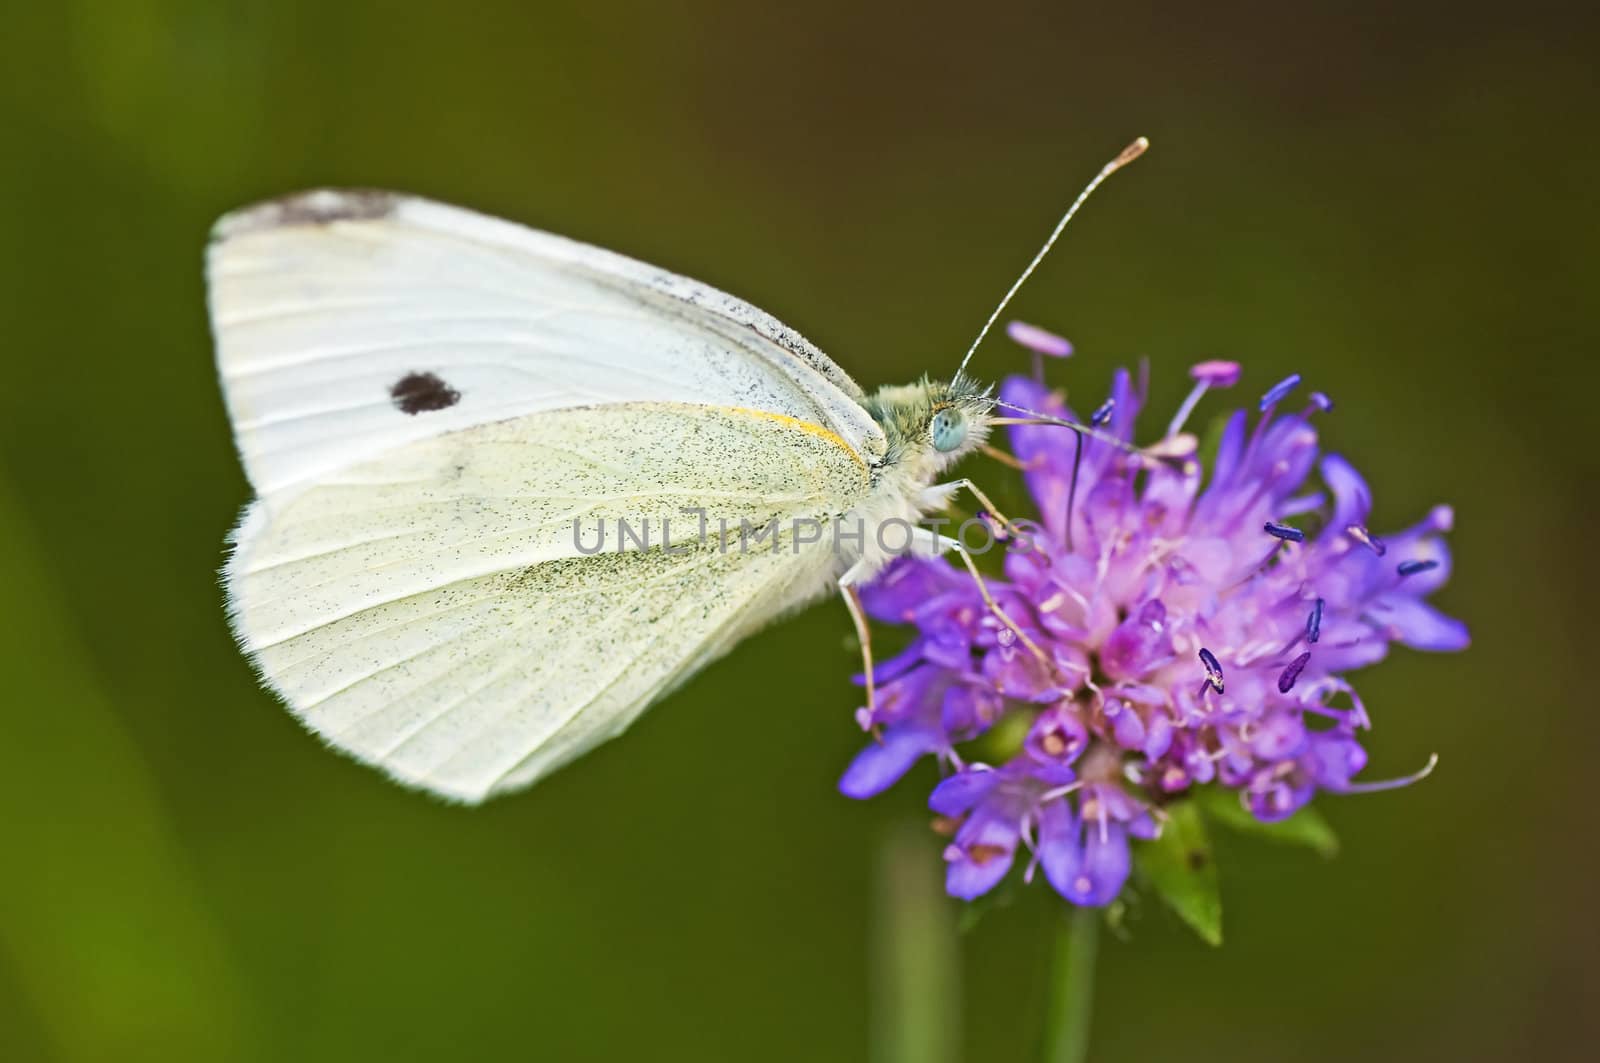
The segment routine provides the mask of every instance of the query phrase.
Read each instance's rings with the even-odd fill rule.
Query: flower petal
[[[958,832],[953,844],[946,850],[947,866],[946,893],[964,900],[971,900],[986,893],[1002,880],[1012,865],[1019,836],[1019,823],[998,815],[987,815],[980,811],[967,821]]]
[[[881,793],[900,779],[921,756],[935,751],[940,744],[937,735],[929,729],[909,725],[886,729],[881,741],[870,744],[859,752],[840,779],[838,786],[841,793],[854,799],[866,799]]]
[[[858,589],[863,608],[872,618],[895,623],[907,622],[918,608],[930,599],[959,585],[960,581],[952,568],[942,560],[901,556],[890,562],[880,574]]]
[[[941,815],[950,816],[962,815],[976,806],[1004,777],[1004,772],[974,766],[954,774],[941,781],[930,794],[928,805],[931,810]]]
[[[1345,535],[1348,527],[1352,525],[1364,526],[1369,518],[1371,507],[1371,492],[1363,477],[1350,463],[1339,454],[1329,452],[1320,463],[1321,476],[1334,497],[1334,511],[1322,536],[1329,540]]]
[[[1086,841],[1084,862],[1078,878],[1074,883],[1075,891],[1087,878],[1089,885],[1077,897],[1068,897],[1080,904],[1098,906],[1110,903],[1121,891],[1130,873],[1130,853],[1125,828],[1119,824],[1108,824],[1103,835],[1097,824],[1086,824]]]
[[[1391,637],[1412,648],[1425,651],[1450,652],[1464,650],[1470,643],[1470,632],[1464,623],[1441,612],[1430,605],[1404,594],[1392,593],[1380,596],[1368,606],[1367,615],[1386,630]]]
[[[1078,905],[1097,906],[1107,904],[1120,893],[1130,871],[1130,857],[1126,829],[1119,823],[1102,824],[1079,820],[1063,800],[1046,804],[1040,814],[1039,845],[1040,864],[1052,886],[1066,899]]]

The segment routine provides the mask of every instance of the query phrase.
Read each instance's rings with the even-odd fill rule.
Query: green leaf
[[[1159,839],[1136,847],[1135,854],[1139,869],[1156,894],[1205,941],[1220,946],[1222,939],[1222,914],[1217,872],[1201,814],[1194,802],[1185,801],[1168,807],[1168,817]]]
[[[1235,793],[1218,789],[1202,792],[1196,799],[1208,817],[1234,830],[1262,837],[1272,841],[1310,848],[1324,858],[1331,858],[1338,853],[1339,842],[1332,828],[1322,816],[1309,806],[1304,807],[1286,820],[1264,823],[1243,807]]]

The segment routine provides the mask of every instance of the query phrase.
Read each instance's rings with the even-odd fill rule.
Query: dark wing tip
[[[392,216],[406,197],[387,191],[371,189],[316,189],[292,194],[252,205],[226,214],[213,227],[211,238],[215,242],[247,233],[275,228],[301,226],[320,226],[340,221],[381,219]]]

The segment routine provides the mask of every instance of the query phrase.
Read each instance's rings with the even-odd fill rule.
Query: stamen
[[[1431,570],[1438,567],[1440,563],[1436,560],[1410,560],[1399,563],[1397,570],[1400,577],[1404,578],[1415,574]]]
[[[1212,387],[1227,388],[1237,382],[1241,371],[1239,363],[1221,360],[1209,360],[1197,364],[1190,369],[1190,376],[1196,383],[1175,414],[1167,429],[1167,436],[1174,436],[1181,430],[1187,419],[1208,389]]]
[[[1070,357],[1074,352],[1074,347],[1068,340],[1049,331],[1022,321],[1012,320],[1006,327],[1007,334],[1010,339],[1029,350],[1049,357],[1062,358]]]
[[[1064,538],[1066,547],[1070,551],[1073,547],[1073,521],[1076,491],[1084,446],[1084,433],[1074,427],[1074,454],[1066,509]],[[1092,415],[1090,421],[1090,429],[1100,429],[1109,421],[1115,406],[1115,399],[1108,398]]]
[[[1069,341],[1046,330],[1020,321],[1008,322],[1006,331],[1010,339],[1031,350],[1033,376],[1036,382],[1043,384],[1045,379],[1045,357],[1064,358],[1073,355],[1073,346]]]
[[[1384,556],[1387,548],[1381,540],[1371,534],[1364,526],[1357,524],[1347,526],[1346,531],[1350,536],[1370,549],[1379,557]]]
[[[1293,688],[1299,676],[1311,658],[1311,653],[1308,651],[1301,654],[1288,664],[1279,677],[1277,685],[1280,692],[1286,694]]]
[[[1224,679],[1222,666],[1216,657],[1209,649],[1203,647],[1198,651],[1198,656],[1207,673],[1207,683],[1220,695],[1224,692]]]
[[[1307,619],[1305,631],[1307,643],[1314,644],[1320,639],[1320,630],[1325,604],[1325,600],[1319,597],[1315,601],[1313,608]]]
[[[1078,481],[1084,441],[1082,433],[1074,430],[1074,453],[1069,485],[1069,490],[1066,507],[1064,541],[1069,553],[1073,548],[1073,520],[1076,489]]]
[[[1238,380],[1241,374],[1241,367],[1239,363],[1225,360],[1207,360],[1193,366],[1190,370],[1191,378],[1212,387],[1225,388],[1232,387]]]
[[[1404,787],[1422,780],[1432,772],[1438,761],[1438,755],[1434,752],[1422,769],[1410,775],[1395,779],[1372,782],[1349,784],[1336,792],[1345,793],[1369,793]]]
[[[1063,797],[1077,790],[1085,785],[1084,781],[1080,780],[1045,792],[1040,799],[1041,803]]]
[[[1297,543],[1303,542],[1305,538],[1304,532],[1298,528],[1272,521],[1268,521],[1263,525],[1263,530],[1272,536],[1280,540]]]
[[[1319,391],[1311,392],[1310,399],[1313,406],[1322,413],[1331,412],[1334,408],[1334,401],[1326,394]]]
[[[1302,379],[1301,374],[1291,374],[1275,385],[1264,394],[1259,405],[1259,411],[1264,413],[1292,392],[1300,383]]]
[[[1033,461],[1026,463],[1019,460],[1014,456],[989,444],[985,443],[979,446],[979,451],[989,458],[1022,472],[1028,472],[1038,468],[1044,463],[1044,455],[1037,456]]]
[[[1166,434],[1170,436],[1177,434],[1182,428],[1188,417],[1210,386],[1207,381],[1203,380],[1196,383],[1178,409],[1168,427]]]

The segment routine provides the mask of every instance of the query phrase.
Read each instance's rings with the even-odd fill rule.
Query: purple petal
[[[988,769],[970,768],[951,775],[940,782],[931,793],[928,802],[929,808],[938,814],[952,817],[961,815],[971,810],[987,795],[1004,776],[1004,772]]]
[[[1250,750],[1255,756],[1265,760],[1282,760],[1295,756],[1303,748],[1306,738],[1306,731],[1298,714],[1286,711],[1278,711],[1270,714],[1256,726],[1250,736]]]
[[[974,854],[981,854],[981,858],[964,854],[950,862],[947,869],[946,891],[949,896],[964,900],[973,900],[991,890],[1008,872],[1014,860],[1014,849],[991,853],[986,847],[973,850]]]
[[[872,618],[897,623],[906,622],[917,609],[929,600],[960,585],[958,576],[945,561],[904,556],[894,560],[870,582],[859,589],[863,608]]]
[[[1146,602],[1116,628],[1101,651],[1100,662],[1107,675],[1114,679],[1133,679],[1144,675],[1156,665],[1172,656],[1171,637],[1166,628],[1166,609],[1158,598]]]
[[[1174,731],[1170,718],[1164,710],[1153,710],[1147,726],[1147,732],[1143,750],[1144,755],[1151,760],[1156,760],[1165,755],[1171,746]]]
[[[951,685],[944,695],[941,707],[941,721],[945,732],[955,740],[966,740],[986,731],[1000,715],[1003,705],[1000,695],[990,687],[975,683],[959,682]]]
[[[958,832],[953,844],[946,850],[947,867],[946,890],[951,896],[970,901],[986,893],[1002,880],[1012,865],[1019,834],[1018,824],[1013,820],[980,813],[970,818]]]
[[[1445,540],[1430,532],[1425,532],[1420,537],[1409,531],[1391,538],[1393,548],[1388,556],[1396,565],[1389,569],[1391,581],[1398,576],[1398,565],[1410,562],[1424,562],[1420,570],[1405,576],[1399,585],[1405,594],[1420,598],[1432,594],[1447,583],[1452,569],[1452,558]]]
[[[1160,830],[1153,816],[1148,813],[1143,813],[1127,822],[1127,830],[1134,837],[1144,840],[1154,840],[1159,837]]]
[[[1097,906],[1107,904],[1119,894],[1129,874],[1130,857],[1125,828],[1121,824],[1109,823],[1102,829],[1101,823],[1080,821],[1069,810],[1064,800],[1048,803],[1041,811],[1039,835],[1040,863],[1050,884],[1066,899],[1078,905]]]
[[[1015,425],[1010,428],[1008,436],[1014,456],[1027,468],[1024,480],[1046,528],[1059,533],[1066,506],[1076,437],[1072,431],[1057,426],[1043,425]],[[1027,377],[1010,376],[1001,383],[1000,398],[1004,401],[1053,416],[1071,419],[1072,413],[1055,394]]]
[[[1321,787],[1332,790],[1339,790],[1348,786],[1351,778],[1365,767],[1367,760],[1366,752],[1352,736],[1335,732],[1327,732],[1308,735],[1307,752],[1301,761],[1312,780]]]
[[[1089,740],[1088,730],[1068,702],[1045,710],[1036,718],[1024,742],[1024,747],[1035,760],[1049,764],[1064,764],[1073,762],[1083,751]]]
[[[1110,697],[1105,703],[1104,712],[1107,719],[1111,721],[1113,737],[1117,745],[1128,750],[1136,750],[1141,749],[1147,738],[1145,725],[1139,714],[1125,703]]]
[[[1107,905],[1119,894],[1130,873],[1130,854],[1125,827],[1115,823],[1106,825],[1103,838],[1099,824],[1087,823],[1085,827],[1086,842],[1084,862],[1075,886],[1081,885],[1083,879],[1088,878],[1091,884],[1089,889],[1076,899],[1078,903],[1093,906]]]
[[[881,686],[903,677],[923,661],[923,639],[919,638],[914,640],[902,652],[886,660],[876,662],[873,671],[874,683]],[[858,672],[851,680],[858,686],[865,686],[864,675]]]
[[[1297,811],[1309,801],[1314,792],[1313,787],[1302,781],[1274,777],[1270,770],[1262,773],[1262,781],[1244,792],[1244,802],[1249,811],[1260,821],[1270,823],[1286,819]]]
[[[1232,487],[1232,482],[1242,457],[1247,427],[1247,416],[1244,410],[1237,410],[1230,417],[1224,429],[1213,464],[1213,469],[1209,484],[1203,496],[1209,505],[1215,505]]]
[[[1405,595],[1392,593],[1381,596],[1369,604],[1367,612],[1370,618],[1381,625],[1400,642],[1414,649],[1439,652],[1463,651],[1470,643],[1470,632],[1464,623],[1446,615],[1428,604]]]
[[[1038,819],[1037,849],[1041,867],[1050,883],[1065,896],[1069,885],[1077,875],[1082,863],[1082,853],[1079,837],[1079,822],[1068,801],[1064,798],[1047,802],[1041,806]]]
[[[1271,484],[1270,493],[1275,498],[1284,498],[1295,492],[1310,474],[1318,457],[1317,433],[1303,417],[1291,415],[1276,419],[1261,437],[1254,451],[1253,467],[1255,475],[1268,479]]]
[[[993,647],[985,656],[981,668],[982,673],[1000,694],[1007,697],[1035,701],[1055,700],[1059,695],[1059,686],[1047,668],[1031,652],[1017,645]]]
[[[1345,534],[1345,529],[1352,525],[1365,525],[1371,510],[1371,492],[1364,479],[1354,467],[1340,455],[1331,453],[1323,458],[1320,467],[1321,476],[1334,497],[1334,512],[1322,537],[1331,540]]]
[[[881,793],[900,779],[922,755],[936,751],[939,744],[938,738],[931,730],[915,726],[889,728],[882,736],[882,741],[870,744],[858,753],[841,778],[838,785],[840,792],[851,798],[866,799]]]

